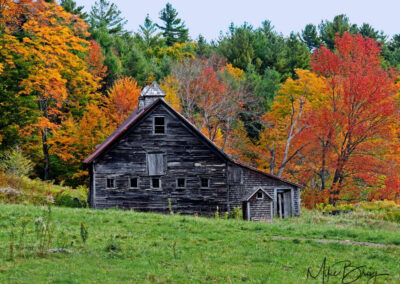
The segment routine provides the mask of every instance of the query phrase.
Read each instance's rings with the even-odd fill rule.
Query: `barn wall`
[[[127,208],[143,211],[151,211],[168,212],[168,200],[171,199],[173,211],[188,214],[214,214],[218,205],[221,212],[227,210],[227,191],[226,162],[197,136],[190,131],[175,115],[169,112],[167,108],[159,104],[151,113],[147,114],[137,127],[127,132],[117,144],[95,161],[94,204],[96,208],[108,208],[112,207]],[[147,166],[146,153],[162,153],[164,162],[165,174],[161,176],[161,189],[151,189]],[[153,135],[153,116],[165,116],[166,126],[166,135]],[[129,177],[139,177],[139,189],[129,189]],[[106,178],[116,178],[116,189],[106,189]],[[176,187],[176,180],[179,176],[186,179],[186,186],[183,190]],[[200,188],[200,181],[202,177],[210,179],[210,188]]]

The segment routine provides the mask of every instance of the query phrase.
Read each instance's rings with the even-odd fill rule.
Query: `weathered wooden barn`
[[[300,185],[245,165],[233,160],[180,114],[164,101],[165,94],[155,82],[151,86],[145,87],[140,95],[138,108],[83,162],[89,165],[90,173],[90,182],[89,203],[92,208],[108,208],[115,207],[145,211],[168,212],[170,203],[174,212],[185,214],[195,214],[210,215],[215,213],[218,207],[219,212],[231,211],[235,207],[241,206],[245,220],[256,220],[263,221],[270,220],[276,215],[282,218],[300,214]]]

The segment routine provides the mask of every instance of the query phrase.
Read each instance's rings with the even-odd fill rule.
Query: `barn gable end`
[[[118,207],[123,208],[132,208],[145,211],[159,211],[164,212],[169,210],[169,199],[174,210],[186,213],[208,213],[215,212],[217,205],[222,210],[227,210],[224,206],[227,199],[225,187],[226,181],[226,163],[224,159],[186,127],[182,121],[163,104],[158,104],[139,120],[105,151],[95,159],[94,164],[96,176],[95,184],[96,192],[96,199],[95,204],[96,208]],[[155,117],[164,117],[166,126],[166,133],[161,135],[153,133],[153,123]],[[129,185],[130,178],[137,178],[138,186],[133,190]],[[115,189],[107,189],[107,179],[115,179]],[[152,178],[158,178],[161,184],[160,188],[153,188],[152,183]],[[206,188],[201,188],[201,179],[208,179],[210,185]],[[178,187],[178,179],[184,179],[184,187]],[[156,157],[156,164],[150,163],[150,157]]]

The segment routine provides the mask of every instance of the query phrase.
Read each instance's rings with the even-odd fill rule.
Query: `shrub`
[[[390,211],[384,214],[383,213],[383,218],[384,220],[393,222],[400,223],[400,210],[398,211]]]
[[[231,218],[238,219],[242,219],[243,217],[242,207],[240,206],[236,207],[234,207],[234,209],[231,213]]]
[[[33,165],[31,161],[25,156],[23,152],[19,147],[16,147],[11,150],[4,153],[0,156],[0,170],[10,175],[19,177],[22,176],[26,176],[33,170]]]
[[[337,206],[336,207],[337,210],[349,211],[353,211],[355,210],[355,206],[352,204],[341,204]]]
[[[55,199],[55,204],[59,206],[71,207],[76,208],[88,207],[87,198],[87,192],[88,192],[87,188],[83,186],[79,186],[79,187],[75,189],[67,188],[63,190],[56,194]]]
[[[382,201],[378,201],[362,202],[360,203],[360,207],[365,210],[368,211],[377,211],[384,210],[386,211],[392,209],[396,209],[396,208],[400,209],[400,206],[395,203],[394,201],[384,200]]]

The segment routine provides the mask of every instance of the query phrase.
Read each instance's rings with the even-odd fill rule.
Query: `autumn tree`
[[[336,52],[333,52],[323,46],[312,55],[312,67],[313,71],[325,77],[328,85],[329,99],[321,111],[332,119],[327,120],[326,128],[333,130],[331,142],[335,155],[334,166],[334,174],[331,187],[331,202],[335,204],[343,187],[345,178],[350,174],[355,167],[362,167],[366,170],[366,166],[378,160],[376,149],[372,150],[379,145],[379,141],[390,139],[388,135],[391,124],[396,121],[397,110],[394,100],[395,87],[394,87],[395,75],[393,71],[384,69],[381,65],[380,48],[374,40],[345,32],[342,37],[337,36],[335,43]]]
[[[309,122],[310,113],[317,108],[324,96],[324,80],[309,71],[297,69],[296,72],[297,79],[288,78],[276,97],[270,111],[263,118],[265,127],[262,133],[258,150],[267,164],[270,172],[279,176],[283,175],[289,164],[295,165],[298,162],[299,156],[305,148],[311,144],[312,140],[309,140],[310,131],[312,126]],[[292,172],[294,167],[291,167]]]
[[[0,150],[7,150],[12,148],[16,145],[24,143],[26,136],[20,135],[20,129],[31,123],[34,119],[35,115],[33,110],[36,105],[33,96],[19,96],[18,94],[23,88],[20,84],[21,80],[27,78],[30,67],[26,59],[29,54],[25,46],[21,41],[21,36],[20,32],[25,18],[31,13],[29,9],[32,1],[22,1],[2,0],[0,3],[0,94]]]
[[[32,131],[36,129],[40,131],[42,152],[44,159],[44,179],[50,179],[50,149],[49,140],[53,131],[57,129],[66,112],[70,112],[76,115],[82,114],[86,104],[97,97],[97,92],[99,79],[90,74],[83,56],[78,56],[87,52],[88,42],[81,37],[87,36],[87,26],[80,18],[64,11],[62,7],[54,3],[47,3],[43,1],[32,2],[30,7],[31,15],[25,22],[22,27],[26,35],[22,40],[28,54],[27,59],[30,65],[29,75],[21,81],[22,90],[20,95],[34,95],[38,106],[36,122],[31,124],[30,130]]]
[[[89,44],[90,42],[89,50],[88,54],[86,58],[86,62],[88,63],[90,72],[95,77],[103,79],[106,75],[107,71],[107,66],[104,65],[105,56],[103,56],[101,46],[95,41],[90,39]]]
[[[186,60],[177,64],[172,67],[172,74],[178,81],[177,94],[180,100],[183,115],[189,119],[194,124],[211,140],[215,142],[223,149],[227,148],[227,144],[230,140],[229,137],[235,125],[239,118],[239,115],[247,98],[247,90],[244,81],[244,76],[243,71],[229,64],[221,57],[215,55],[207,59],[197,58],[193,60]]]
[[[76,185],[85,182],[88,174],[81,162],[95,150],[96,145],[100,144],[131,114],[133,110],[137,108],[138,100],[141,90],[134,79],[127,77],[122,77],[115,82],[113,86],[109,89],[106,96],[101,98],[100,102],[87,104],[83,117],[78,119],[69,115],[55,131],[54,136],[51,141],[52,149],[59,159],[63,160],[66,166],[64,171],[60,172],[58,179],[68,180],[71,184]]]
[[[138,105],[138,100],[141,90],[136,81],[129,77],[122,77],[114,82],[114,85],[108,90],[107,95],[102,102],[104,114],[107,118],[112,126],[114,124],[114,128],[118,127],[132,111],[136,109]]]

